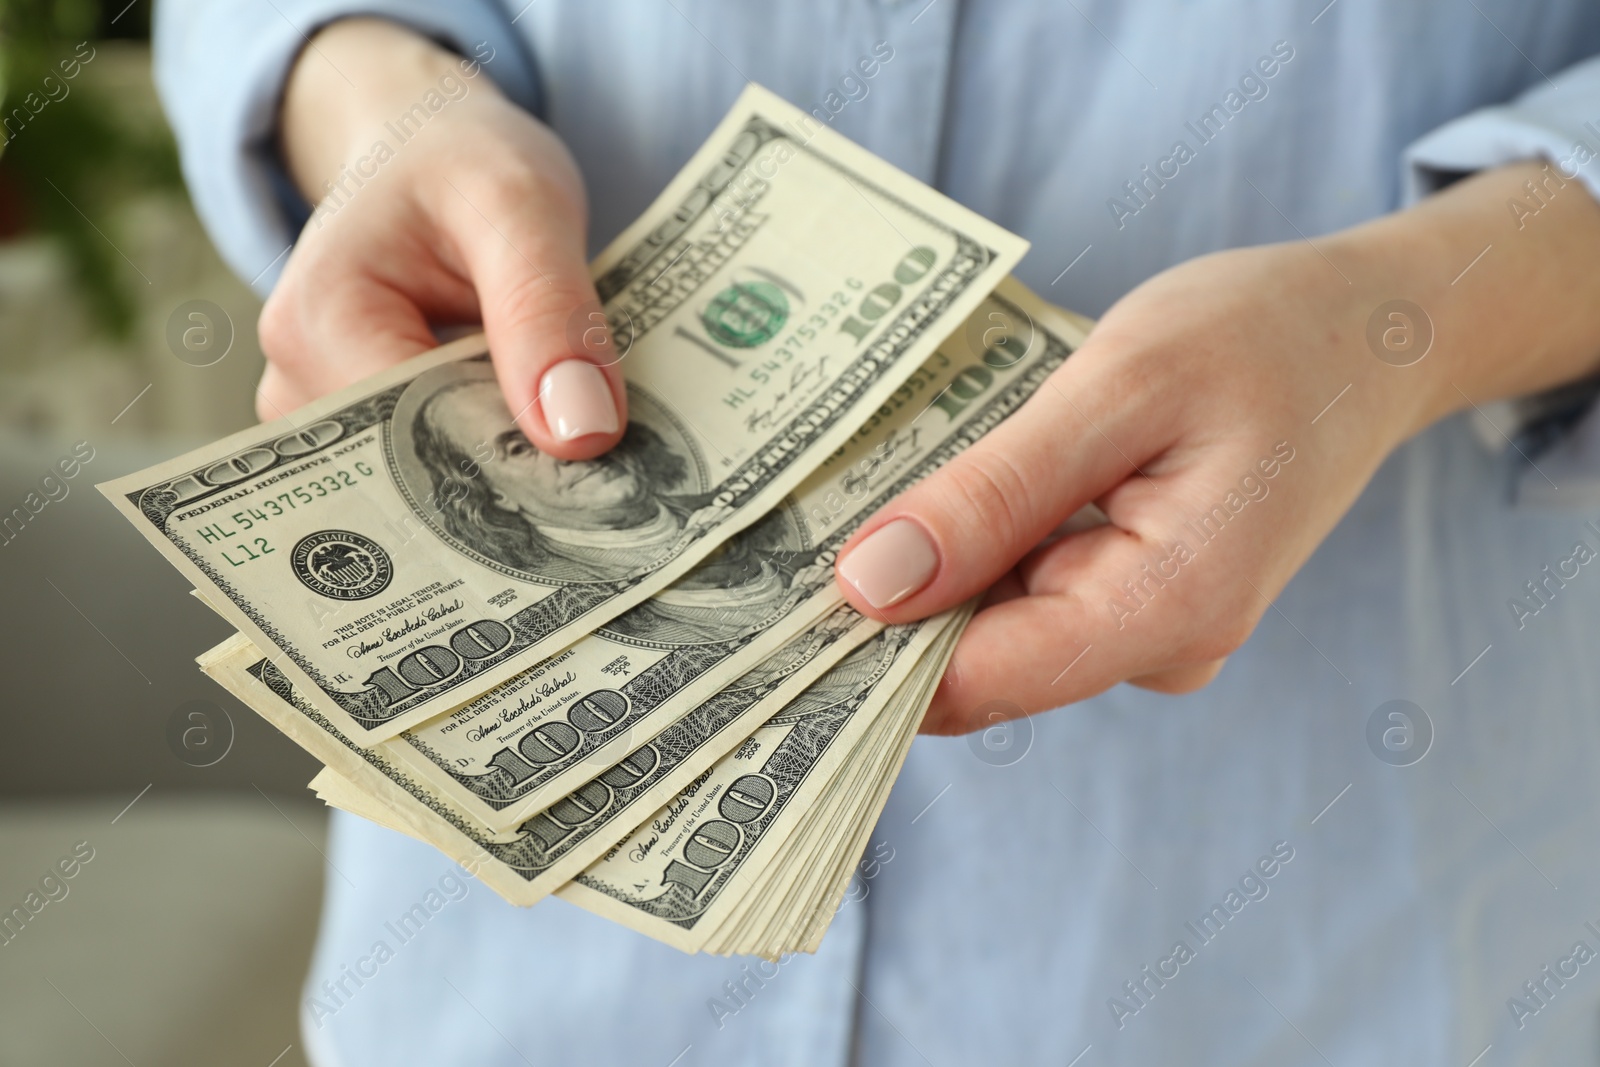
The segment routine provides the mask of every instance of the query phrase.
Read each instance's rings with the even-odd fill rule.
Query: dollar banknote
[[[602,307],[573,325],[576,350],[604,323],[628,382],[630,422],[621,444],[597,461],[562,463],[530,447],[499,394],[482,337],[463,339],[307,406],[290,416],[100,487],[118,508],[346,737],[368,747],[457,708],[527,671],[682,577],[729,536],[761,519],[891,398],[1021,257],[1025,243],[877,159],[771,94],[752,85],[659,199],[591,265]]]
[[[834,557],[861,521],[984,434],[1030,396],[1071,351],[1083,334],[1020,285],[1008,280],[867,420],[867,424],[766,518],[741,532],[677,583],[551,658],[458,709],[380,744],[395,762],[472,818],[498,831],[510,830],[626,757],[653,760],[650,740],[843,600],[831,574]],[[699,771],[756,727],[757,717],[695,748]],[[318,718],[288,733],[321,732],[332,719],[318,711]]]
[[[773,958],[793,951],[815,951],[832,919],[969,610],[960,609],[929,621],[885,630],[861,646],[760,728],[752,738],[653,812],[649,820],[559,891],[559,895],[676,947],[724,954],[753,953]],[[436,811],[388,778],[371,781],[370,769],[327,766],[310,786],[326,803],[435,846],[510,901],[529,900],[518,848],[461,819]],[[682,850],[689,858],[719,871],[702,886],[691,914],[662,922],[658,909],[638,905],[651,895],[643,884],[620,898],[600,886],[618,861],[669,877],[662,891],[670,897],[683,859],[656,859],[657,848]]]
[[[762,718],[775,714],[811,687],[848,653],[884,628],[845,606],[809,628],[744,677],[727,686],[687,718],[657,737],[645,753],[598,774],[566,797],[507,832],[495,831],[432,790],[392,757],[387,746],[360,748],[307,704],[288,680],[241,634],[201,656],[200,665],[210,677],[298,742],[363,796],[361,801],[346,797],[338,804],[373,820],[434,841],[515,904],[532,904],[561,886],[704,772],[688,768],[688,759],[747,712]]]
[[[894,854],[893,844],[880,842],[865,856],[869,840],[968,616],[965,611],[947,627],[882,709],[861,708],[868,721],[860,740],[845,754],[815,801],[798,806],[793,830],[776,830],[783,843],[767,856],[749,862],[738,885],[737,898],[724,907],[719,919],[712,905],[699,950],[719,955],[750,954],[774,959],[791,952],[815,952],[834,916],[847,899],[860,900],[870,889],[869,881]]]
[[[847,656],[817,684],[756,731],[745,748],[725,759],[563,888],[558,896],[690,953],[707,949],[738,913],[742,903],[759,899],[767,887],[761,873],[782,868],[795,880],[808,864],[783,864],[784,847],[814,815],[835,831],[855,829],[824,804],[832,784],[855,763],[857,770],[874,769],[891,782],[895,773],[867,756],[851,758],[921,662],[934,662],[941,636],[955,621],[955,612],[923,623],[889,628]],[[796,940],[809,940],[815,933],[815,916],[801,914]],[[862,789],[840,789],[835,798],[860,797]]]

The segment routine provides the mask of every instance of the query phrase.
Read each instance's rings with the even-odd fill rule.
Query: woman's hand
[[[964,634],[924,724],[930,733],[962,732],[1080,700],[1124,681],[1166,692],[1186,692],[1210,681],[1398,443],[1455,409],[1576,379],[1600,361],[1600,303],[1592,293],[1600,267],[1600,206],[1573,180],[1556,190],[1539,216],[1518,233],[1504,202],[1550,174],[1529,163],[1479,175],[1406,212],[1323,239],[1224,252],[1183,264],[1146,282],[1106,313],[1088,340],[1025,406],[964,454],[889,505],[846,545],[838,566],[841,588],[857,608],[895,623],[928,616],[986,591],[984,605]],[[1397,298],[1416,302],[1429,320],[1380,318],[1385,360],[1368,343],[1368,324],[1381,306]],[[1093,501],[1110,523],[1049,540],[1065,520]],[[1425,334],[1435,334],[1426,357],[1397,367],[1414,356]],[[1454,285],[1455,278],[1490,243],[1494,248]]]
[[[571,157],[553,133],[498,92],[479,67],[398,26],[371,18],[335,22],[316,36],[298,61],[286,88],[281,117],[282,144],[291,174],[315,209],[261,315],[259,336],[269,364],[258,391],[258,413],[267,420],[437,345],[431,326],[482,321],[502,391],[520,427],[537,448],[565,459],[593,458],[615,444],[627,419],[621,371],[612,355],[585,260],[586,209],[581,180]]]

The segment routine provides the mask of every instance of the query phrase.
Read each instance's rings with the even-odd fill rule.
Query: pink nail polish
[[[900,602],[919,591],[932,579],[938,568],[939,558],[931,539],[919,524],[909,519],[895,519],[877,530],[851,550],[839,565],[839,575],[859,592],[874,608],[883,609]]]
[[[594,365],[582,359],[568,359],[554,365],[545,372],[540,385],[540,403],[546,422],[555,438],[564,441],[596,433],[614,433],[618,428],[618,416],[613,396],[602,372]]]

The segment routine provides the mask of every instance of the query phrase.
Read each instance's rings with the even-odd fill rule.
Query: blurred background
[[[20,906],[29,920],[0,928],[0,1064],[301,1064],[296,1007],[321,895],[324,813],[303,787],[317,769],[310,759],[197,672],[194,657],[230,633],[92,487],[253,423],[252,394],[262,363],[254,329],[260,302],[220,262],[189,206],[150,77],[150,0],[0,0],[0,521],[0,920]],[[93,856],[62,880],[57,864],[84,841]],[[91,456],[72,479],[60,478],[58,460]]]

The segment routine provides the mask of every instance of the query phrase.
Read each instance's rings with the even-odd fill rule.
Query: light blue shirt
[[[325,914],[307,999],[386,942],[394,955],[304,1031],[321,1067],[426,1064],[1147,1065],[1582,1064],[1600,1051],[1600,885],[1600,564],[1576,563],[1575,543],[1600,551],[1600,433],[1591,419],[1536,461],[1480,447],[1466,419],[1450,419],[1399,450],[1209,688],[1178,699],[1122,686],[1090,701],[966,739],[919,739],[889,802],[857,883],[817,955],[772,965],[684,955],[554,900],[520,911],[474,883],[452,901],[451,865],[435,851],[356,819],[334,816]],[[1576,145],[1599,151],[1600,10],[1578,0],[1035,0],[807,0],[803,2],[525,0],[168,0],[157,11],[158,78],[198,208],[233,268],[267,289],[306,209],[286,189],[269,144],[278,90],[307,33],[346,12],[387,13],[469,53],[486,43],[490,76],[567,140],[589,183],[596,249],[641,211],[698,145],[748,79],[759,80],[909,172],[1034,241],[1018,275],[1050,300],[1093,315],[1158,270],[1220,248],[1323,234],[1395,209],[1456,173],[1543,155],[1600,197],[1600,160],[1579,166]],[[433,888],[444,902],[403,944],[389,926]],[[857,63],[890,50],[869,80]]]

